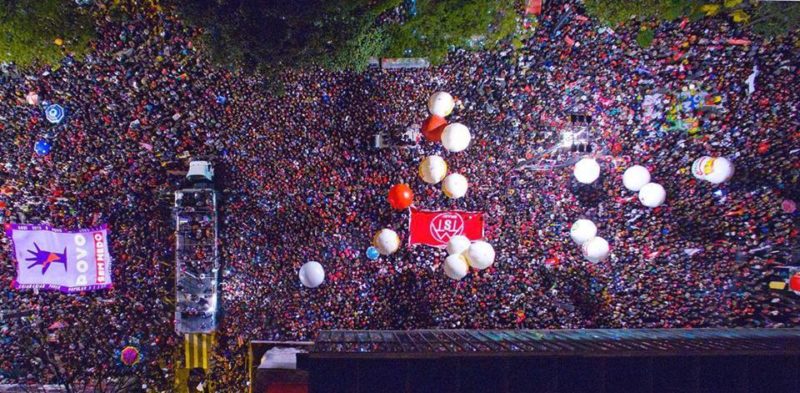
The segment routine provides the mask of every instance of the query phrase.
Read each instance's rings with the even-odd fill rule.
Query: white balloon
[[[658,207],[664,203],[666,196],[666,191],[660,184],[651,182],[645,185],[641,188],[639,192],[638,197],[640,201],[644,206],[652,208]]]
[[[461,280],[467,275],[468,271],[468,265],[466,260],[463,255],[459,254],[454,254],[456,255],[451,255],[446,258],[444,264],[444,271],[447,277],[456,280]]]
[[[447,126],[446,126],[442,134],[442,144],[444,148],[451,152],[457,153],[466,149],[471,141],[471,135],[469,129],[464,125],[460,123],[453,123]]]
[[[723,157],[719,157],[714,159],[712,167],[712,172],[704,178],[714,184],[720,184],[726,181],[731,178],[734,172],[734,166],[727,158]]]
[[[428,101],[428,109],[430,114],[435,115],[442,117],[445,117],[451,114],[454,108],[455,104],[453,97],[449,93],[445,92],[437,92],[430,97]]]
[[[466,178],[462,175],[457,173],[452,173],[446,177],[442,183],[442,189],[446,196],[453,199],[457,199],[463,197],[466,193],[468,189],[468,182]]]
[[[607,241],[601,237],[595,237],[582,245],[582,249],[584,257],[588,260],[592,262],[599,262],[607,258],[609,254],[609,245]]]
[[[625,187],[629,190],[634,192],[638,191],[645,185],[650,182],[651,176],[649,172],[645,167],[638,165],[634,165],[626,170],[623,175],[623,183]]]
[[[570,231],[570,235],[573,241],[579,245],[583,244],[595,237],[597,233],[597,228],[595,224],[590,220],[586,219],[579,219],[572,224]]]
[[[595,159],[589,158],[583,158],[575,164],[574,171],[574,175],[577,180],[581,183],[586,184],[590,184],[594,182],[599,177],[600,173],[600,166]]]
[[[377,232],[373,238],[373,246],[378,250],[381,255],[390,255],[398,250],[400,245],[400,241],[399,237],[396,232],[390,229],[384,228]]]
[[[488,268],[494,263],[495,257],[495,252],[492,246],[488,242],[482,241],[473,242],[468,249],[466,254],[469,265],[477,270],[482,270]]]
[[[311,261],[306,263],[300,268],[299,273],[299,277],[302,284],[306,287],[311,288],[315,288],[322,284],[325,278],[325,274],[323,266],[319,262]]]
[[[469,239],[465,236],[461,235],[457,235],[451,237],[447,245],[447,249],[448,255],[452,255],[461,254],[465,252],[469,247],[471,243]]]
[[[442,157],[434,155],[425,158],[420,164],[417,172],[422,180],[429,184],[436,184],[442,181],[447,174],[448,170],[447,164]]]

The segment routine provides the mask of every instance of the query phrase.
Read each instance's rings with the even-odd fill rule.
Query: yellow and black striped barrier
[[[185,334],[184,337],[184,364],[186,369],[201,368],[207,371],[209,368],[209,354],[214,336],[207,334],[197,333],[199,334]]]
[[[182,362],[182,367],[176,368],[175,379],[175,391],[178,393],[195,393],[195,391],[190,385],[190,377],[192,369],[202,369],[207,378],[213,362],[211,361],[214,338],[214,334],[207,334],[197,333],[195,334],[184,334],[183,357]],[[203,383],[203,392],[214,393],[213,381],[205,380]]]

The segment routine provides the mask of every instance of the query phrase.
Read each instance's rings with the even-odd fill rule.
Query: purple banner
[[[50,227],[46,225],[27,225],[5,224],[6,235],[11,241],[13,257],[17,266],[17,276],[14,282],[14,287],[22,289],[31,289],[58,290],[66,293],[104,289],[112,287],[111,262],[108,245],[108,230],[106,225],[72,231]]]

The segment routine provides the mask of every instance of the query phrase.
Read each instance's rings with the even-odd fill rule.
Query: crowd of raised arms
[[[0,382],[55,381],[57,372],[21,345],[32,328],[63,322],[65,332],[95,336],[92,346],[75,337],[60,337],[47,344],[54,354],[97,370],[114,366],[113,350],[136,341],[145,358],[135,369],[153,389],[169,390],[179,338],[174,329],[174,224],[170,215],[171,194],[184,180],[175,171],[186,170],[189,156],[213,156],[223,202],[220,209],[221,313],[212,375],[220,392],[244,392],[247,340],[312,339],[321,329],[786,327],[800,323],[796,303],[770,292],[763,282],[775,266],[785,263],[798,235],[798,215],[784,212],[782,200],[798,200],[800,87],[797,35],[765,41],[723,18],[660,23],[651,46],[643,49],[635,42],[638,24],[610,29],[587,17],[577,1],[552,1],[520,49],[509,45],[490,51],[453,51],[442,65],[416,70],[371,70],[358,74],[320,70],[285,71],[277,76],[286,94],[272,94],[263,78],[214,66],[199,47],[197,33],[166,12],[135,8],[126,22],[98,21],[99,36],[90,55],[80,61],[66,58],[58,71],[17,72],[12,66],[0,75],[0,198],[4,222],[46,223],[67,229],[109,224],[115,284],[112,290],[68,295],[12,289],[15,267],[5,238],[0,259],[0,309],[34,314],[2,321],[0,333]],[[425,246],[408,247],[408,212],[393,212],[385,199],[391,184],[410,183],[418,208],[483,211],[486,218],[486,237],[498,253],[494,266],[455,282],[441,273],[445,251]],[[376,131],[398,134],[427,118],[426,99],[437,90],[451,92],[458,104],[449,119],[469,125],[473,138],[467,151],[446,153],[439,144],[421,141],[418,148],[376,150],[369,147]],[[594,152],[602,166],[601,178],[590,186],[577,184],[569,167],[544,172],[516,168],[552,145],[575,112],[592,116]],[[418,178],[416,166],[428,154],[439,154],[471,183],[466,197],[454,201]],[[668,193],[664,206],[646,209],[622,186],[621,173],[633,164],[645,165]],[[580,217],[592,219],[611,246],[611,257],[597,264],[587,263],[569,237],[570,224]],[[703,155],[728,157],[737,167],[732,180],[718,186],[692,178],[691,161]],[[398,253],[372,261],[363,256],[373,234],[382,227],[395,229],[404,241]],[[715,99],[719,110],[704,112],[669,109],[685,91],[702,91]],[[57,127],[46,123],[41,106],[26,105],[24,95],[32,91],[67,108],[67,118]],[[323,263],[327,281],[315,290],[301,287],[298,268],[309,259]],[[644,97],[661,93],[661,112],[645,116]],[[32,145],[48,133],[53,151],[44,157],[33,152]],[[756,66],[755,91],[745,82]],[[729,39],[751,40],[751,45],[729,44]]]

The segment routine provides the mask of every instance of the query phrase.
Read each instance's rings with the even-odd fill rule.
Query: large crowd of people
[[[3,222],[43,222],[63,228],[110,224],[114,289],[73,295],[13,290],[15,267],[6,238],[0,260],[0,382],[56,381],[66,371],[53,366],[49,350],[92,370],[119,368],[112,351],[135,342],[145,355],[140,364],[122,372],[136,373],[150,389],[169,391],[179,337],[174,332],[174,226],[170,213],[171,199],[191,156],[212,156],[223,201],[220,213],[221,313],[212,375],[219,391],[244,392],[248,339],[312,339],[320,329],[788,327],[800,324],[797,301],[766,288],[765,280],[776,266],[787,263],[798,240],[798,214],[781,209],[784,200],[799,201],[800,148],[797,34],[766,40],[721,17],[609,28],[585,16],[578,1],[549,1],[536,26],[522,32],[522,46],[506,44],[488,51],[453,50],[444,65],[412,70],[368,70],[361,74],[304,69],[274,75],[284,91],[277,95],[263,78],[213,65],[198,45],[198,33],[169,13],[142,6],[132,8],[124,21],[102,20],[92,54],[81,60],[67,57],[58,68],[21,72],[7,66],[0,75],[0,194]],[[403,245],[397,253],[370,262],[363,253],[379,228],[393,228],[406,241],[408,213],[391,211],[385,196],[393,183],[410,183],[418,208],[485,211],[486,237],[498,253],[495,266],[455,282],[442,274],[443,249]],[[450,120],[469,125],[474,140],[464,153],[446,153],[439,144],[423,141],[411,148],[374,149],[371,142],[376,131],[396,136],[425,119],[427,98],[436,91],[449,91],[458,101]],[[553,145],[575,112],[592,117],[592,153],[602,164],[601,178],[591,186],[576,183],[570,167],[541,170],[519,168]],[[428,154],[439,154],[471,183],[466,197],[454,201],[417,178],[417,164]],[[668,193],[665,206],[645,209],[621,184],[622,171],[633,164],[645,165]],[[598,264],[587,263],[568,235],[572,221],[590,217],[611,245],[611,258]],[[730,157],[737,170],[730,182],[717,186],[692,178],[691,161],[703,155]],[[46,102],[63,104],[68,117],[57,127],[46,123],[41,106],[27,105],[24,96],[33,90]],[[303,288],[296,272],[309,259],[323,263],[327,282],[315,289]],[[669,107],[686,91],[701,91],[713,100],[714,110]],[[634,38],[641,27],[656,29],[653,45],[642,49]],[[44,136],[54,145],[51,154],[40,157],[31,147]],[[658,108],[644,108],[645,96],[660,96]],[[751,90],[746,82],[755,67],[759,70]],[[48,337],[32,339],[28,336],[41,329]]]

